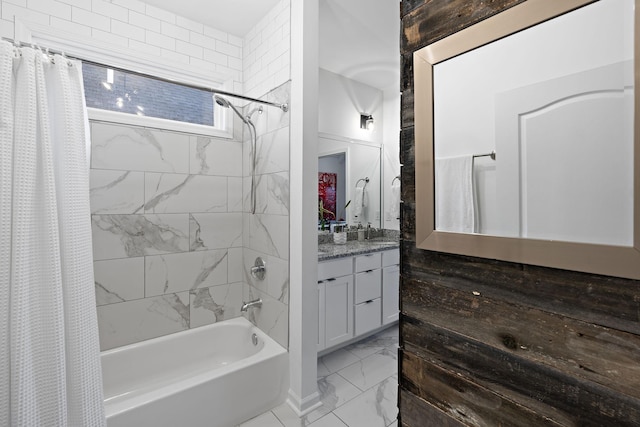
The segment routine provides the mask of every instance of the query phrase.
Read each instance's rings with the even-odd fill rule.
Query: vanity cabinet
[[[393,322],[399,320],[399,250],[382,252],[382,323],[385,325]]]
[[[351,258],[344,258],[318,264],[318,291],[319,311],[318,334],[318,351],[340,344],[353,338],[354,332],[353,300],[354,296],[354,283],[352,262]]]
[[[318,263],[318,300],[319,304],[318,339],[318,351],[331,348],[364,335],[398,319],[399,281],[399,249],[384,251],[346,257]]]

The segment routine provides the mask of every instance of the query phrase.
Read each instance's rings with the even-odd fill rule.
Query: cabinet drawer
[[[382,252],[382,266],[385,267],[399,264],[399,249],[393,249],[395,250],[391,250]]]
[[[381,269],[377,269],[356,274],[355,279],[355,296],[354,303],[358,304],[368,300],[379,298],[381,295],[381,282],[382,278]]]
[[[339,277],[352,274],[353,270],[353,264],[352,257],[347,257],[334,260],[318,263],[318,281],[326,280],[326,279]]]
[[[355,257],[355,272],[357,273],[369,270],[377,269],[381,267],[381,253],[379,252],[372,253],[361,255]]]
[[[360,335],[381,326],[381,302],[380,297],[376,299],[367,301],[355,306],[355,335]]]

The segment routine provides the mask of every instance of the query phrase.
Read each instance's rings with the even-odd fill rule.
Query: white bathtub
[[[288,385],[288,354],[282,347],[244,318],[238,318],[102,352],[101,356],[105,399],[105,405],[108,427],[158,426],[213,427],[226,427],[233,426],[270,409],[284,401]],[[258,339],[257,345],[252,344],[252,334],[256,334]]]

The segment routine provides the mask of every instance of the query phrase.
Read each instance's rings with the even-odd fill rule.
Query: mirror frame
[[[501,237],[486,235],[435,231],[434,140],[433,93],[433,67],[438,63],[599,0],[528,0],[414,52],[413,58],[414,70],[416,231],[416,246],[421,249],[577,271],[634,279],[640,279],[640,90],[640,0],[635,0],[634,21],[634,157],[633,246],[626,247],[547,240]]]

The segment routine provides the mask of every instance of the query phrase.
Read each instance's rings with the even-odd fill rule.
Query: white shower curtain
[[[59,56],[52,61],[39,51],[31,48],[19,48],[0,40],[0,426],[105,426],[92,260],[87,153],[87,124],[82,83],[81,64]]]

